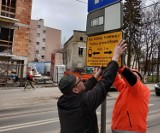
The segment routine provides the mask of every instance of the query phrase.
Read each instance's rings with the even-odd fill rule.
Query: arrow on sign
[[[94,56],[96,54],[100,54],[100,52],[93,52]]]
[[[104,52],[104,54],[111,54],[113,52],[111,51],[108,51]]]

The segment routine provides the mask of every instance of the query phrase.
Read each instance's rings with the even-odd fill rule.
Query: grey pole
[[[101,133],[106,133],[106,98],[101,105]]]

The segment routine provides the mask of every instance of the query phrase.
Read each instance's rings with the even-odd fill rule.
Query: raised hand
[[[112,59],[113,60],[118,62],[118,60],[120,57],[120,55],[121,57],[127,48],[127,45],[125,40],[121,40],[114,49],[114,53]]]

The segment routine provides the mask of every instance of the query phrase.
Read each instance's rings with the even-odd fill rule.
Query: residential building
[[[52,52],[57,50],[60,49],[61,45],[61,30],[55,29],[56,28],[46,27],[44,24],[44,20],[42,19],[38,19],[40,20],[31,20],[31,32],[30,39],[31,39],[30,43],[29,60],[30,62],[34,61],[41,62],[50,62],[51,60],[51,54]]]
[[[63,51],[64,55],[63,59],[64,61],[64,65],[66,65],[66,69],[68,69],[72,71],[78,68],[85,68],[86,64],[86,45],[87,39],[86,32],[84,31],[77,31],[75,30],[74,29],[73,34],[69,40],[64,44],[64,53]]]
[[[9,75],[9,68],[15,69],[14,72],[18,77],[24,77],[25,75],[26,66],[27,62],[28,55],[28,51],[30,28],[31,12],[32,4],[32,0],[0,0],[0,49],[0,68],[1,72],[4,72],[3,75],[0,75],[2,78],[6,77],[5,82],[6,84],[7,80],[7,76]],[[5,81],[0,81],[1,84]]]

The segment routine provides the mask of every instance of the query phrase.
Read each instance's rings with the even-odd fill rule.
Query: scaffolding
[[[23,73],[24,67],[25,65],[23,61],[14,61],[9,58],[8,59],[4,58],[0,58],[0,85],[5,85],[10,84],[14,83],[13,84],[18,81],[21,85],[21,81],[23,81],[24,77],[23,78]]]

